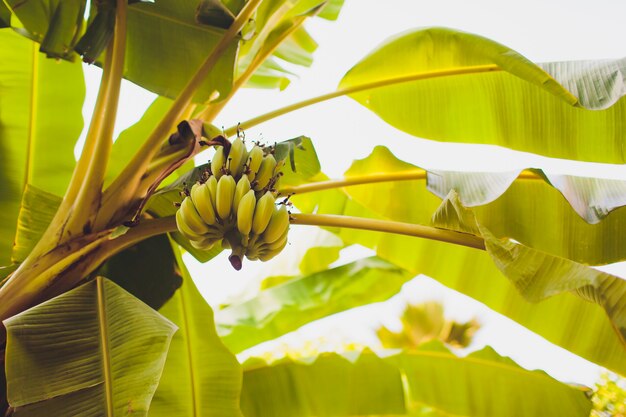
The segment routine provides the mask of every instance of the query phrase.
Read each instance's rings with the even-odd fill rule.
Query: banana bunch
[[[229,260],[235,269],[240,270],[244,256],[251,260],[267,261],[278,255],[286,245],[289,226],[289,213],[284,205],[279,207],[276,202],[276,189],[284,161],[276,161],[272,147],[263,147],[256,145],[248,152],[242,139],[238,137],[230,146],[218,146],[205,177],[194,185],[181,203],[176,215],[177,228],[190,242],[195,248],[208,251],[218,243],[232,251]]]

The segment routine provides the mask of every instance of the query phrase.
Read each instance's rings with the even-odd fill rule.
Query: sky
[[[573,1],[527,0],[523,2],[480,0],[440,0],[434,1],[406,0],[346,0],[339,21],[312,20],[307,27],[319,44],[312,68],[296,68],[299,77],[284,92],[244,90],[227,106],[215,123],[228,127],[274,108],[334,90],[342,76],[359,60],[387,38],[403,31],[419,27],[442,26],[469,31],[492,39],[511,47],[535,62],[588,59],[619,58],[626,55],[626,25],[622,24],[626,11],[626,3],[617,0]],[[494,147],[445,144],[412,137],[389,126],[369,111],[347,98],[339,98],[289,114],[246,131],[248,138],[278,141],[304,135],[313,139],[325,173],[332,177],[341,177],[353,160],[367,156],[376,145],[383,144],[407,161],[426,168],[465,170],[510,170],[514,168],[539,167],[558,173],[626,179],[626,166],[561,161]],[[436,299],[445,302],[447,317],[463,320],[477,317],[483,326],[471,348],[475,350],[487,344],[529,369],[544,369],[558,379],[592,385],[600,371],[597,366],[547,342],[540,337],[464,295],[448,289],[428,277],[418,277],[403,288],[400,294],[387,302],[364,307],[313,323],[283,338],[283,342],[295,347],[304,346],[307,340],[324,340],[328,349],[348,341],[364,344],[375,344],[372,330],[382,323],[393,328],[405,303]],[[229,298],[252,293],[260,277],[276,269],[294,268],[293,260],[316,231],[293,227],[290,247],[273,261],[264,264],[247,262],[241,272],[234,272],[223,255],[203,266],[186,257],[199,288],[215,308]],[[120,114],[116,128],[117,133],[135,122],[154,97],[129,83],[125,83]],[[100,71],[90,66],[87,70],[88,99],[84,114],[91,112]],[[371,251],[361,248],[348,248],[342,254],[341,263],[369,255]],[[624,265],[609,267],[612,273],[624,276]],[[258,354],[273,347],[266,344],[250,353]]]

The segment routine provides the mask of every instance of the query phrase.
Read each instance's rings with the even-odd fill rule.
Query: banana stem
[[[230,137],[237,133],[238,125],[240,129],[248,129],[277,117],[300,109],[309,106],[335,98],[363,91],[370,90],[396,84],[439,77],[489,72],[502,70],[497,65],[493,64],[485,65],[456,68],[407,75],[375,81],[337,90],[333,92],[308,99],[289,105],[256,117],[247,121],[240,123],[225,130],[225,136]]]
[[[221,57],[236,38],[239,32],[247,22],[260,4],[262,0],[249,0],[219,42],[178,96],[168,111],[126,167],[105,191],[103,199],[103,213],[109,216],[113,216],[111,205],[118,206],[124,206],[131,202],[136,196],[137,187],[148,165],[159,149],[161,144],[190,103],[195,93]]]
[[[485,250],[485,245],[484,240],[480,237],[470,234],[432,227],[408,223],[338,215],[314,214],[291,214],[290,224],[349,228],[399,234],[435,240],[469,247],[477,249]]]
[[[114,39],[107,47],[100,87],[86,141],[81,154],[71,178],[63,200],[50,224],[29,255],[11,278],[15,278],[20,275],[19,271],[29,267],[37,258],[68,238],[70,233],[65,232],[76,227],[67,227],[71,224],[80,226],[78,235],[83,234],[83,220],[96,214],[92,204],[100,199],[102,181],[96,182],[99,176],[103,177],[111,144],[102,132],[110,128],[105,125],[115,118],[119,93],[119,84],[122,78],[115,75],[122,70],[125,45],[125,28],[126,2],[118,0]],[[116,77],[120,79],[115,81]]]
[[[246,84],[256,71],[265,61],[269,57],[274,53],[281,43],[303,24],[308,16],[298,16],[294,21],[292,26],[280,36],[274,39],[272,44],[268,45],[264,45],[264,49],[258,53],[243,73],[236,79],[228,96],[217,103],[208,105],[197,117],[206,122],[211,123],[215,118],[231,100],[238,90]]]
[[[351,186],[383,182],[417,180],[423,180],[427,178],[427,171],[421,169],[411,170],[412,171],[370,174],[339,179],[334,179],[330,180],[285,187],[278,190],[279,195],[301,194]],[[523,170],[516,179],[520,180],[540,180],[543,178],[530,170]]]
[[[99,93],[102,97],[95,109],[87,138],[87,142],[94,143],[91,155],[87,154],[88,167],[66,228],[65,233],[69,236],[76,236],[83,230],[91,231],[99,207],[102,194],[102,188],[113,141],[113,133],[118,106],[124,67],[126,44],[126,14],[127,0],[117,0],[115,25],[113,38],[107,49],[107,58],[106,69],[108,73],[107,82],[102,84]]]

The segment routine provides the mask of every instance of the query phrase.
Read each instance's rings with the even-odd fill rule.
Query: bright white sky
[[[302,75],[284,92],[248,90],[242,92],[225,110],[217,123],[228,127],[274,108],[333,90],[347,70],[387,37],[411,28],[431,26],[446,26],[476,33],[510,46],[534,61],[616,58],[626,55],[626,25],[622,24],[626,11],[626,3],[619,0],[596,0],[592,2],[580,0],[530,0],[513,2],[492,0],[441,0],[433,1],[403,0],[347,0],[338,22],[314,21],[307,26],[320,44],[313,68],[296,70]],[[626,167],[614,165],[567,163],[491,147],[443,144],[414,138],[389,127],[376,116],[349,99],[341,98],[299,111],[245,132],[248,138],[262,138],[269,141],[286,139],[304,134],[313,138],[325,172],[332,177],[340,177],[354,159],[366,157],[375,145],[384,144],[403,159],[423,167],[462,170],[509,170],[515,167],[543,167],[559,172],[603,176],[626,179]],[[477,349],[487,344],[529,369],[542,368],[559,379],[591,385],[597,379],[598,367],[559,348],[482,305],[427,278],[420,277],[405,286],[402,293],[388,302],[365,307],[312,324],[282,339],[293,346],[302,346],[307,339],[327,338],[329,347],[350,340],[366,344],[376,343],[372,330],[382,323],[393,326],[406,301],[437,299],[445,302],[448,316],[458,319],[479,318],[483,325],[471,348]],[[240,292],[253,289],[260,273],[289,263],[293,255],[309,237],[299,237],[303,232],[295,227],[291,250],[268,264],[246,263],[242,272],[234,273],[224,256],[202,266],[190,260],[192,271],[204,294],[214,307]],[[116,130],[120,130],[135,122],[152,99],[150,95],[127,83],[123,92],[124,101]],[[91,102],[100,70],[89,68],[87,72]],[[341,258],[345,261],[368,255],[368,251],[350,248]],[[615,268],[611,271],[618,274],[625,268]],[[84,107],[90,113],[93,104]]]

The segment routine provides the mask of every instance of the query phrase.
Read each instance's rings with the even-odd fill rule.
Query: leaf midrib
[[[191,391],[192,403],[192,416],[198,416],[199,407],[197,403],[196,384],[196,379],[194,371],[192,349],[189,330],[190,329],[188,319],[187,304],[185,300],[185,295],[182,287],[179,291],[182,318],[185,338],[185,345],[187,352],[188,360]]]
[[[99,277],[96,279],[97,291],[97,303],[100,332],[103,367],[104,385],[106,401],[106,415],[109,417],[114,417],[113,408],[112,378],[111,373],[111,363],[109,345],[108,323],[106,313],[104,283],[103,279]]]

